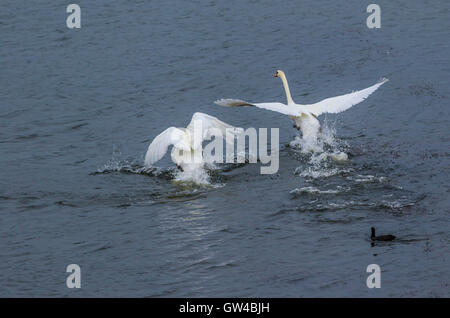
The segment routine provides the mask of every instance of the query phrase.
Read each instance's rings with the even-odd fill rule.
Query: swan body
[[[197,112],[192,116],[191,123],[185,128],[170,127],[155,137],[149,146],[145,156],[145,165],[150,166],[160,160],[167,152],[169,147],[173,146],[171,153],[171,160],[183,171],[191,171],[203,167],[204,163],[202,153],[202,142],[207,139],[211,139],[211,134],[214,133],[214,129],[218,129],[224,137],[228,134],[237,134],[240,130],[228,124],[221,121],[215,117],[203,113]],[[225,138],[226,142],[231,138]]]
[[[289,116],[294,122],[294,127],[301,131],[303,140],[314,141],[318,137],[320,130],[320,123],[317,117],[324,113],[340,113],[363,101],[389,79],[384,78],[379,82],[367,88],[347,94],[325,99],[315,104],[296,104],[292,99],[287,79],[283,71],[279,70],[274,76],[281,78],[286,93],[287,105],[279,102],[261,103],[251,103],[237,99],[219,99],[214,102],[221,106],[231,107],[248,106],[252,106],[281,113]]]

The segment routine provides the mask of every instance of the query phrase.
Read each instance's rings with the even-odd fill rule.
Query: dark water
[[[67,2],[46,0],[30,2],[3,0],[0,7],[0,163],[0,296],[277,296],[448,297],[450,280],[449,241],[449,133],[449,1],[377,1],[382,10],[381,30],[366,28],[366,4],[356,1],[227,1],[77,1],[82,10],[82,29],[72,31],[65,26]],[[195,111],[205,112],[239,127],[280,127],[280,169],[276,175],[260,175],[259,164],[220,166],[212,172],[212,188],[174,184],[169,156],[159,163],[157,172],[142,172],[143,157],[150,141],[168,126],[185,126]],[[220,108],[211,102],[223,96],[257,101],[285,101],[281,82],[271,76],[277,68],[287,72],[294,100],[305,104],[369,86],[385,75],[391,80],[364,102],[343,113],[319,118],[334,134],[337,145],[351,155],[346,164],[323,159],[319,162],[287,146],[297,134],[288,118],[265,110]],[[67,264],[80,264],[82,272],[82,288],[74,291],[65,286]],[[382,267],[381,289],[366,288],[366,267],[374,262]],[[370,246],[369,229],[374,225],[380,234],[395,234],[398,241]]]

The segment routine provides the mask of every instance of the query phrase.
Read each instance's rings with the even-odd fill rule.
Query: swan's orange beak
[[[277,73],[273,75],[275,76],[273,77],[278,77],[278,73]]]

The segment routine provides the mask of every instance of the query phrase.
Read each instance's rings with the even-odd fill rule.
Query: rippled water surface
[[[293,297],[354,296],[363,297],[450,296],[449,225],[450,200],[449,119],[449,8],[449,1],[378,1],[382,9],[382,29],[367,29],[365,4],[358,1],[281,1],[78,1],[82,11],[82,29],[73,31],[66,27],[66,2],[44,0],[32,2],[4,0],[0,6],[0,166],[0,296],[141,296],[180,297],[218,296]],[[209,169],[210,185],[202,186],[176,181],[176,170],[168,155],[152,169],[142,167],[145,152],[152,139],[168,126],[186,126],[195,111],[208,113],[238,127],[280,127],[280,169],[275,175],[260,175],[260,164],[220,165]],[[295,101],[305,104],[370,86],[384,76],[391,79],[364,102],[343,113],[319,117],[333,147],[348,154],[348,161],[338,162],[320,154],[304,154],[295,147],[296,131],[287,117],[272,112],[247,108],[223,108],[211,103],[218,98],[240,98],[253,101],[285,101],[282,83],[271,76],[277,68],[286,71]],[[65,286],[67,264],[80,264],[82,271],[82,289],[72,290]],[[366,267],[374,262],[382,269],[382,289],[366,288]],[[397,241],[371,244],[369,234],[371,225],[381,234],[395,234]]]

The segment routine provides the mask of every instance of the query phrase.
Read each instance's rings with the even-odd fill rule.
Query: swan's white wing
[[[237,99],[221,99],[214,102],[221,106],[231,107],[248,106],[254,106],[260,108],[277,112],[287,115],[292,116],[300,116],[303,112],[301,106],[297,105],[286,105],[278,102],[266,103],[251,103],[247,102]]]
[[[194,138],[193,145],[193,149],[197,149],[201,144],[202,141],[206,139],[210,139],[214,133],[214,129],[218,129],[222,135],[226,140],[233,140],[234,143],[234,138],[226,138],[226,134],[237,134],[242,133],[242,129],[237,128],[222,121],[217,118],[204,113],[196,112],[193,116],[188,128],[191,132],[191,137]],[[194,129],[195,121],[201,121],[202,125],[202,139],[199,141],[195,140],[194,133]]]
[[[383,78],[380,82],[374,85],[362,90],[339,96],[328,98],[321,101],[315,104],[305,105],[305,109],[317,116],[323,113],[338,113],[344,111],[348,109],[354,105],[359,103],[363,101],[383,84],[389,80],[387,78]]]
[[[149,166],[158,161],[165,155],[167,151],[169,146],[174,145],[180,143],[185,135],[184,131],[178,128],[170,127],[155,137],[151,144],[149,146],[147,152],[145,156],[145,165]]]
[[[271,103],[256,103],[254,104],[256,107],[281,113],[287,115],[296,117],[301,115],[303,112],[300,106],[296,105],[287,105],[277,102],[273,102]]]
[[[205,131],[212,127],[215,127],[221,129],[224,133],[226,128],[233,128],[235,127],[224,122],[213,116],[204,113],[198,112],[194,113],[194,114],[188,127],[191,127],[195,121],[202,121],[203,131]]]

